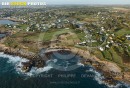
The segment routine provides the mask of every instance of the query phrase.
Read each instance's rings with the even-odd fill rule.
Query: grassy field
[[[14,34],[6,39],[4,43],[5,45],[15,48],[24,48],[22,47],[26,48],[25,47],[29,50],[33,51],[37,51],[37,47],[38,49],[37,44],[38,41],[45,42],[52,40],[58,39],[57,38],[57,36],[65,33],[72,32],[72,30],[70,29],[53,29],[53,30],[45,32],[29,32],[21,31],[15,34]],[[75,36],[71,36],[70,40],[72,37],[72,39],[76,39],[76,34]],[[68,39],[69,41],[69,36]]]
[[[24,24],[20,24],[18,27],[21,29],[25,30],[28,26],[29,25]]]
[[[99,59],[104,60],[105,60],[105,59],[101,51],[97,50],[95,50],[94,55],[96,55]]]
[[[37,41],[50,41],[52,39],[56,38],[56,36],[57,36],[64,33],[70,32],[72,30],[66,29],[56,29],[58,30],[53,30],[45,32],[39,33],[37,33],[33,35],[27,36],[26,38],[30,40]]]
[[[128,29],[122,29],[114,33],[117,35],[121,36],[126,34],[130,34],[130,30]]]
[[[122,57],[120,57],[116,51],[115,51],[113,47],[112,47],[108,50],[101,51],[97,50],[93,53],[99,58],[105,60],[114,61],[114,62],[119,64],[123,64],[123,60]]]
[[[79,30],[73,30],[73,31],[81,41],[84,41],[85,39],[85,33],[83,31]]]
[[[112,57],[112,61],[116,62],[117,63],[122,64],[122,62],[123,64],[122,59],[113,48],[112,46],[109,51]]]

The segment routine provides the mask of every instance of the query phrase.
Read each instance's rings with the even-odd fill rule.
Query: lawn
[[[122,59],[113,48],[112,46],[109,50],[110,53],[112,57],[112,61],[116,62],[116,63],[120,64],[124,63],[122,61]]]
[[[29,26],[25,24],[21,24],[17,26],[19,27],[19,28],[24,30]]]
[[[128,29],[122,29],[114,33],[117,35],[122,36],[126,34],[130,34],[130,30]]]
[[[109,51],[107,50],[103,51],[102,53],[105,59],[112,60],[112,57]]]
[[[25,47],[29,50],[34,52],[37,51],[37,42],[39,41],[44,42],[48,42],[48,41],[57,39],[57,36],[62,34],[70,32],[72,33],[73,31],[70,29],[52,29],[54,30],[50,30],[46,32],[29,32],[21,31],[12,35],[13,36],[8,37],[6,41],[3,43],[6,44],[8,46],[12,47],[21,48]],[[74,41],[72,40],[76,40],[78,39],[76,34],[74,32],[72,36],[71,34],[71,37],[69,36],[66,41],[67,43],[67,45],[72,42]]]
[[[81,41],[84,41],[85,39],[85,33],[83,31],[79,30],[73,30],[73,31]]]
[[[95,50],[94,52],[94,56],[95,54],[99,59],[104,60],[105,60],[105,59],[101,51],[97,50]]]
[[[65,33],[67,33],[71,31],[70,29],[55,29],[57,30],[46,31],[48,32],[41,33],[35,36],[38,36],[34,39],[41,41],[49,41],[53,39],[56,39],[58,35]]]

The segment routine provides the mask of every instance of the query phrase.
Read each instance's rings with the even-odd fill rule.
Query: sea
[[[130,86],[129,85],[122,82],[117,82],[117,84],[115,85],[110,85],[104,82],[103,80],[104,78],[102,74],[97,71],[90,65],[84,65],[79,62],[81,58],[78,56],[74,57],[70,57],[72,58],[67,60],[65,59],[58,59],[61,57],[57,57],[53,55],[52,54],[52,58],[50,60],[46,61],[46,66],[42,68],[38,68],[34,67],[30,70],[32,71],[26,73],[21,70],[22,66],[21,62],[25,62],[29,61],[25,58],[22,58],[18,56],[14,56],[5,54],[2,52],[0,54],[0,88],[130,88]],[[69,57],[71,56],[66,56],[66,58]]]
[[[0,24],[2,25],[9,24],[16,24],[18,22],[14,22],[10,20],[0,20]]]
[[[0,38],[5,37],[7,35],[3,34],[0,34]]]

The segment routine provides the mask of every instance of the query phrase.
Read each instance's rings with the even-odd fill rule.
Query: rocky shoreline
[[[84,58],[81,62],[86,65],[88,65],[88,64],[93,66],[96,70],[104,74],[102,75],[105,77],[104,81],[110,84],[116,84],[116,81],[121,81],[121,80],[126,82],[129,83],[130,83],[130,82],[125,79],[123,74],[122,73],[120,68],[114,63],[106,61],[102,61],[96,57],[95,56],[91,56],[89,52],[90,51],[87,51],[79,49],[72,47],[71,47],[68,49],[51,49],[45,50],[45,52],[41,54],[37,54],[23,49],[19,50],[20,49],[15,49],[4,46],[6,45],[0,44],[0,52],[5,52],[3,53],[16,56],[20,56],[20,57],[29,59],[29,61],[27,62],[21,63],[24,65],[22,69],[24,72],[28,72],[30,71],[32,67],[36,67],[40,68],[45,66],[45,62],[47,61],[49,57],[52,52],[61,51],[69,51],[75,54],[75,55],[79,55],[80,57]]]
[[[19,56],[23,58],[27,58],[29,61],[30,62],[21,63],[24,65],[22,69],[23,71],[27,72],[31,70],[32,66],[36,67],[40,67],[38,68],[46,66],[45,65],[45,61],[42,59],[41,58],[38,54],[32,52],[22,49],[15,49],[8,47],[4,46],[6,45],[0,44],[0,52],[4,52],[6,54],[10,55]]]
[[[88,51],[75,48],[71,48],[71,50],[73,53],[77,53],[80,57],[84,58],[83,62],[82,63],[86,65],[89,65],[87,64],[91,65],[105,77],[104,82],[108,83],[109,84],[115,85],[117,81],[121,81],[122,79],[122,75],[121,68],[118,67],[115,63],[106,61],[102,61],[95,56],[90,54],[90,52]]]

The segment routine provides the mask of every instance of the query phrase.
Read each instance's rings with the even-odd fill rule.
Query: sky
[[[0,2],[4,2],[15,1],[22,1],[35,2],[39,2],[37,1],[42,2],[46,2],[48,4],[130,4],[130,0],[0,0]]]

